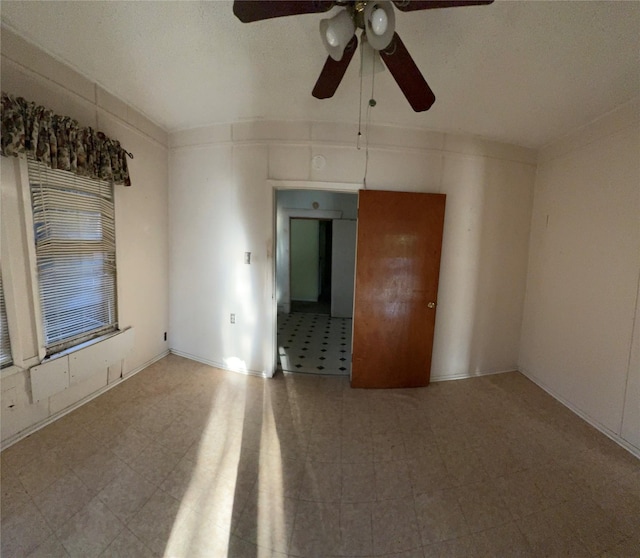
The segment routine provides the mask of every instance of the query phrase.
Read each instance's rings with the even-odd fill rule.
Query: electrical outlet
[[[165,330],[164,335],[164,341],[167,341],[167,333]]]
[[[251,252],[245,252],[244,261],[245,264],[251,264]]]
[[[230,316],[230,323],[235,324],[236,320],[236,316],[235,313],[231,313]]]

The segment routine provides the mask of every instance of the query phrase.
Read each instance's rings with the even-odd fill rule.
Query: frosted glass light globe
[[[335,31],[335,30],[330,27],[328,27],[326,33],[326,39],[328,44],[333,47],[337,47],[339,44],[339,39]]]
[[[374,33],[379,36],[383,35],[387,29],[388,23],[388,18],[386,13],[383,9],[379,8],[373,11],[371,18],[371,27]]]

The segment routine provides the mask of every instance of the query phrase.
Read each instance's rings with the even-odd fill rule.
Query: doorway
[[[296,218],[290,218],[289,228],[290,234],[290,266],[291,312],[297,312],[327,315],[331,314],[332,254],[332,220],[326,219]]]
[[[276,195],[276,270],[277,314],[277,343],[278,367],[286,372],[349,376],[351,364],[351,342],[355,261],[355,227],[357,212],[357,195],[314,190],[277,190]],[[350,240],[343,232],[348,229],[354,230]],[[348,253],[352,254],[349,268]]]
[[[350,194],[354,202],[354,218],[363,217],[364,227],[357,227],[357,240],[345,243],[337,239],[338,222],[348,223],[340,211],[321,208],[321,204],[308,198],[324,194],[331,195],[336,193],[308,190],[275,190],[277,203],[276,216],[276,257],[277,351],[278,357],[276,365],[285,371],[315,373],[333,373],[351,375],[351,387],[415,387],[429,384],[444,220],[445,195],[413,192],[360,190],[357,195]],[[303,330],[305,326],[300,319],[291,321],[293,316],[304,316],[303,312],[292,314],[289,278],[289,223],[291,217],[332,218],[332,280],[342,274],[336,272],[336,247],[349,245],[353,252],[358,245],[358,278],[351,283],[351,302],[342,305],[349,310],[350,336],[343,335],[346,327],[333,336],[325,335],[321,344],[338,350],[342,355],[337,370],[327,371],[324,354],[311,366],[306,357],[313,335]],[[285,193],[295,197],[299,192],[307,197],[302,205],[291,209],[279,196]],[[332,311],[326,318],[331,319],[335,317],[336,287],[332,281]],[[358,199],[366,202],[368,210],[358,216]],[[352,297],[356,291],[360,294],[354,306]],[[295,358],[301,359],[292,366]],[[331,333],[325,326],[325,334]]]

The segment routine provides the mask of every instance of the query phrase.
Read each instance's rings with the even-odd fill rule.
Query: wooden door
[[[438,286],[445,204],[445,194],[434,194],[360,190],[359,195],[353,342],[351,387],[374,388],[393,388],[425,386],[429,384]]]

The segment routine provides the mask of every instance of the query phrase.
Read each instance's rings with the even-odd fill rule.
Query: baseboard
[[[431,382],[440,382],[453,380],[470,379],[476,377],[486,376],[506,373],[518,371],[519,370],[515,367],[504,370],[491,370],[472,373],[464,372],[466,373],[458,373],[450,375],[443,376],[431,377]]]
[[[207,359],[185,352],[173,349],[170,349],[171,354],[185,358],[220,369],[246,375],[256,376],[264,378],[272,378],[274,374],[271,374],[266,371],[250,370],[252,369],[241,370],[227,366],[225,364]]]
[[[150,366],[168,355],[170,351],[166,350],[143,364],[115,381],[110,383],[73,404],[37,423],[28,427],[16,434],[2,441],[0,451],[2,451],[21,440],[29,436],[82,406],[87,403],[105,393],[114,387],[132,377],[139,372]]]
[[[520,372],[551,396],[592,426],[608,437],[640,460],[640,448],[636,447],[628,442],[618,434],[607,427],[574,405],[569,401],[548,386],[527,369],[520,367]]]
[[[170,350],[168,349],[157,355],[151,359],[135,369],[131,371],[121,378],[123,380],[128,378],[134,375],[155,363],[170,354]]]

